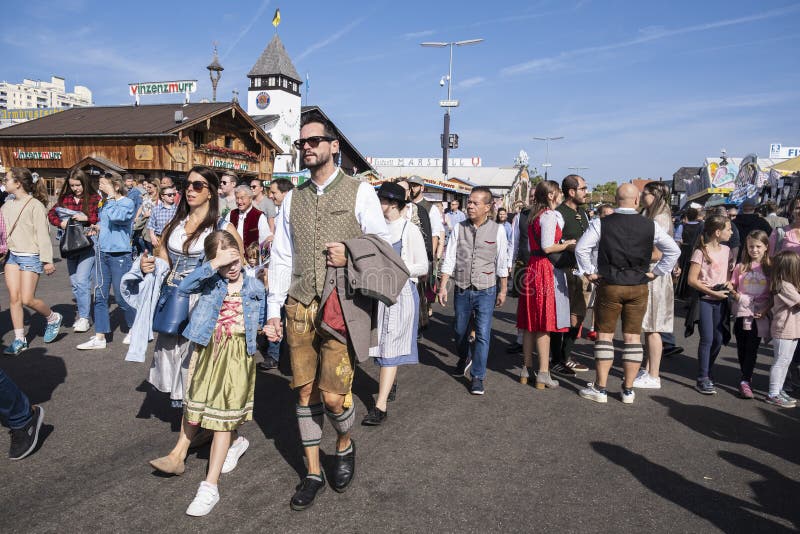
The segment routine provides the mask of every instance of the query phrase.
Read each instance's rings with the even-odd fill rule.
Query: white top
[[[541,243],[540,243],[542,250],[556,244],[555,239],[556,226],[563,230],[565,223],[563,216],[559,211],[552,209],[546,211],[539,216],[539,222],[541,229]]]
[[[445,231],[441,212],[439,208],[436,204],[432,204],[429,216],[431,224],[431,228],[432,236],[442,238],[444,235]]]
[[[267,301],[267,319],[280,317],[280,310],[285,302],[291,282],[294,247],[294,238],[291,223],[291,206],[294,189],[287,193],[283,200],[280,211],[275,221],[275,236],[272,244],[269,271],[270,286]],[[357,191],[354,212],[364,234],[374,234],[391,243],[389,234],[378,197],[373,187],[368,182],[361,182]],[[331,176],[326,180],[322,186],[318,186],[312,181],[310,187],[316,187],[317,195],[322,195],[325,189],[335,178],[339,171],[337,167]]]
[[[597,273],[596,251],[600,242],[601,232],[601,219],[599,218],[591,221],[586,231],[577,243],[575,251],[578,266],[578,270],[580,275]],[[657,276],[662,276],[671,272],[680,256],[680,249],[674,241],[655,220],[650,220],[655,229],[654,236],[654,246],[662,252],[662,257],[651,270]],[[638,212],[632,208],[616,208],[615,213],[633,214]],[[642,217],[642,222],[649,220]]]
[[[507,257],[508,251],[508,241],[506,235],[505,229],[502,225],[498,225],[496,242],[497,246],[497,256],[495,262],[495,272],[497,277],[504,278],[508,277],[508,261]],[[441,268],[442,273],[452,277],[456,261],[458,241],[462,224],[458,224],[453,228],[450,239],[447,245]]]
[[[187,234],[185,229],[186,219],[183,219],[180,223],[172,232],[169,237],[168,246],[169,250],[174,254],[178,254],[183,255],[183,245],[187,238]],[[204,230],[189,246],[188,253],[191,256],[198,256],[203,253],[205,238],[215,230],[214,226]]]
[[[424,239],[421,232],[418,227],[402,216],[396,220],[391,222],[387,222],[390,238],[390,242],[394,243],[402,239],[402,244],[401,257],[406,266],[409,271],[411,280],[416,283],[419,277],[428,274],[428,262]]]
[[[263,244],[272,234],[269,228],[268,218],[263,212],[259,217],[258,224],[258,230],[259,234],[258,241],[259,245]],[[245,218],[253,208],[252,204],[245,213],[240,213],[236,229],[242,239],[243,237]],[[233,210],[226,215],[225,220],[227,223],[231,224],[231,215]]]

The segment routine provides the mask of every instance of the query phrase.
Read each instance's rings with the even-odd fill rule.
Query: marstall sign
[[[237,162],[229,161],[217,158],[210,158],[210,166],[220,168],[241,171],[249,171],[249,164],[242,162]]]
[[[13,151],[13,155],[16,159],[23,160],[62,160],[62,151],[29,151],[17,150]]]
[[[197,88],[197,80],[183,80],[181,81],[147,82],[129,84],[129,94],[133,96],[163,94],[195,93]]]

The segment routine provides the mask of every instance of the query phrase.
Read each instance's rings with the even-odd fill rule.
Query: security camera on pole
[[[458,101],[452,99],[452,75],[453,53],[453,46],[462,46],[480,43],[485,39],[479,38],[452,42],[423,42],[420,46],[427,47],[450,48],[449,70],[447,76],[441,78],[439,84],[443,87],[447,82],[447,100],[440,101],[440,106],[445,108],[443,132],[441,142],[443,152],[442,171],[446,181],[448,174],[448,150],[458,148],[458,136],[455,134],[450,135],[450,108],[458,106]]]

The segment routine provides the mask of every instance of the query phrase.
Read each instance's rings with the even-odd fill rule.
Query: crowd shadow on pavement
[[[171,432],[180,432],[183,410],[172,407],[169,393],[165,393],[158,390],[146,380],[144,380],[136,387],[135,391],[146,393],[138,412],[135,417],[138,419],[149,419],[154,417],[163,422],[169,423]]]
[[[35,347],[29,349],[17,356],[0,356],[3,369],[27,396],[32,404],[40,404],[50,401],[55,390],[66,381],[67,373],[66,364],[62,358],[48,354],[45,347]]]
[[[299,478],[305,477],[306,470],[295,410],[297,400],[296,393],[290,388],[286,378],[278,374],[270,373],[257,373],[253,414],[254,421],[258,426],[266,439],[272,441],[276,450],[281,456],[296,472]]]
[[[708,406],[683,403],[677,400],[661,396],[651,396],[652,400],[668,408],[668,416],[696,432],[716,441],[748,445],[796,464],[800,464],[800,450],[792,436],[797,437],[798,421],[796,414],[787,415],[771,410],[762,410],[762,414],[768,421],[768,425]]]
[[[796,512],[786,512],[793,507],[777,509],[773,506],[759,508],[751,503],[704,486],[686,478],[679,474],[623,447],[610,443],[593,441],[590,445],[598,454],[625,469],[644,486],[655,494],[710,522],[724,532],[767,532],[773,533],[794,532],[796,531],[759,514],[767,514],[783,517],[790,520],[796,524],[796,518],[788,517]],[[735,459],[730,455],[726,459],[732,463],[741,459],[737,454]],[[772,494],[775,490],[770,483],[770,491],[762,493],[762,497]],[[750,461],[749,468],[758,463]]]

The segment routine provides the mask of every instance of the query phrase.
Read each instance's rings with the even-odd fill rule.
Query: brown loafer
[[[168,456],[149,461],[149,465],[155,469],[163,473],[177,475],[182,475],[185,471],[185,463],[182,461],[176,462]]]

